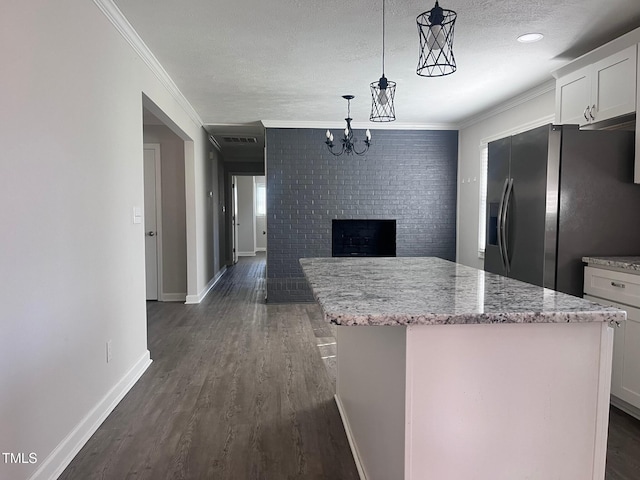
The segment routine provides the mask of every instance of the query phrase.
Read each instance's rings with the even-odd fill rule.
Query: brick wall
[[[313,299],[299,264],[299,257],[331,257],[331,219],[397,219],[397,256],[434,256],[455,260],[457,161],[458,131],[372,130],[373,144],[365,156],[332,156],[324,145],[325,129],[266,129],[267,219],[267,293],[269,302],[307,302]],[[365,132],[356,129],[356,138],[362,141]],[[338,139],[340,131],[334,130],[334,136]]]

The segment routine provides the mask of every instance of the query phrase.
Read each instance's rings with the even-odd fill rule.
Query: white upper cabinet
[[[589,114],[588,110],[591,102],[591,67],[585,67],[556,80],[556,123],[561,124],[576,124],[583,125],[590,122]]]
[[[637,45],[634,45],[599,61],[558,78],[556,82],[556,123],[563,124],[576,124],[583,125],[598,122],[636,111],[636,89]]]

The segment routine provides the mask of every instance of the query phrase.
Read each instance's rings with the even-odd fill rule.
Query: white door
[[[238,224],[237,220],[238,208],[237,183],[237,177],[233,175],[232,180],[232,233],[233,239],[232,243],[233,247],[233,264],[237,263],[238,259]]]
[[[144,212],[145,234],[145,254],[146,276],[146,300],[159,300],[159,260],[158,235],[159,227],[158,223],[159,213],[158,211],[159,201],[160,147],[158,144],[145,144],[144,149]]]

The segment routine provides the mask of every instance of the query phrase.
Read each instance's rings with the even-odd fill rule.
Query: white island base
[[[605,469],[613,332],[606,322],[583,323],[532,323],[337,327],[337,401],[361,478],[373,480],[603,480]]]

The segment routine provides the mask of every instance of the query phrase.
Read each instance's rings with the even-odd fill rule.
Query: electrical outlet
[[[108,364],[112,359],[112,341],[110,340],[106,342],[106,360]]]

